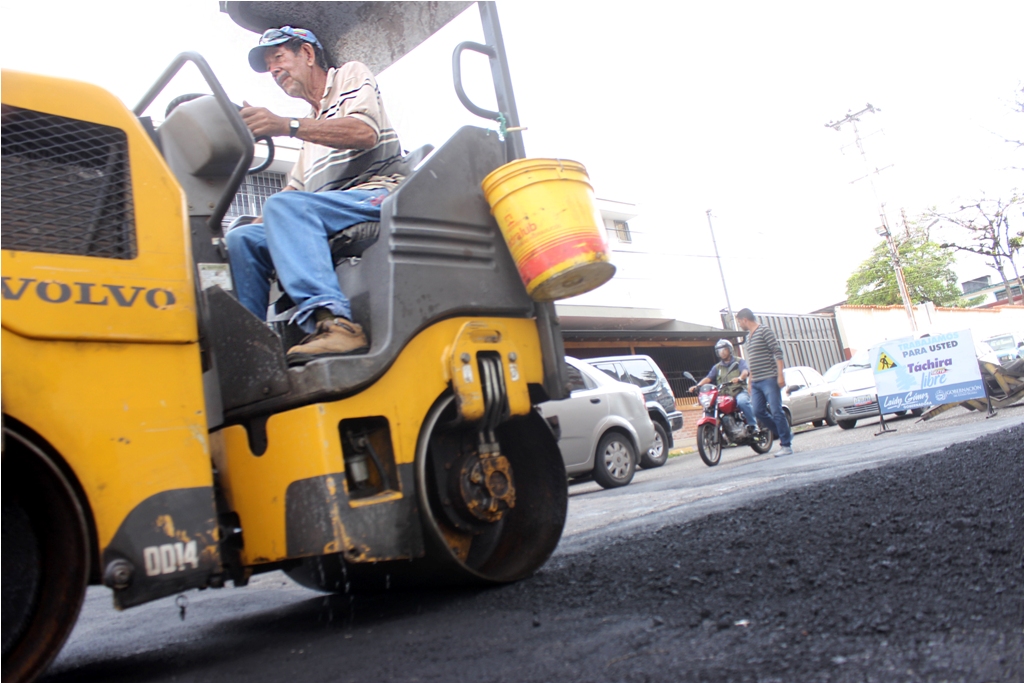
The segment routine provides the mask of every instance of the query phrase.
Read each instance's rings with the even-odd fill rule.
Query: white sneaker
[[[778,457],[782,456],[791,455],[793,454],[793,449],[789,446],[780,446],[780,448],[774,453],[774,457]]]

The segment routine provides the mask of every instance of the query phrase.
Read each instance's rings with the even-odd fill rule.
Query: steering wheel
[[[252,175],[265,170],[273,163],[275,154],[275,149],[273,141],[270,136],[262,136],[254,139],[255,143],[265,142],[267,147],[267,156],[266,160],[254,167],[247,170],[247,175]],[[168,104],[165,111],[165,118],[170,115],[173,110],[182,104],[208,95],[200,93],[188,93],[177,97],[171,100]],[[239,111],[243,108],[239,105],[234,105]]]

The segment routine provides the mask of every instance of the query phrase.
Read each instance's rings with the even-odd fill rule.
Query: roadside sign
[[[896,412],[974,399],[985,399],[986,395],[970,329],[916,339],[911,337],[888,341],[870,349],[880,411],[883,415]]]

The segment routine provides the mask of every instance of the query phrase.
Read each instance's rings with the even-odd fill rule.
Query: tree
[[[901,264],[912,304],[930,301],[937,306],[963,307],[966,303],[961,296],[956,275],[952,268],[955,259],[953,253],[930,240],[927,232],[917,229],[898,240],[894,234]],[[883,240],[873,249],[871,257],[862,263],[847,281],[847,303],[855,305],[901,305],[902,301],[894,267],[891,261],[887,243]]]
[[[966,232],[964,239],[941,244],[943,248],[977,254],[988,258],[987,265],[999,273],[1009,302],[1013,302],[1006,271],[1007,266],[1011,267],[1018,286],[1024,292],[1024,286],[1015,260],[1024,246],[1024,228],[1014,232],[1011,226],[1011,218],[1019,218],[1024,207],[1024,195],[1015,191],[1008,201],[981,199],[944,214],[933,209],[925,214],[925,220],[931,218]]]

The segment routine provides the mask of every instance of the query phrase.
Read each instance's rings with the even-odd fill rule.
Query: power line
[[[892,164],[881,169],[877,167],[872,169],[867,157],[857,125],[861,116],[867,113],[876,113],[882,111],[867,102],[865,108],[855,113],[849,113],[841,120],[824,124],[839,132],[842,126],[848,124],[853,128],[856,146],[861,154],[867,172],[865,176],[851,181],[851,184],[867,178],[880,212],[881,226],[876,228],[876,232],[886,240],[890,255],[890,259],[894,269],[901,297],[912,331],[917,332],[917,326],[897,247],[890,230],[884,203],[880,199],[872,177],[880,174],[882,170],[892,167]]]
[[[721,277],[729,315],[729,323],[731,329],[735,323],[735,319],[729,298],[721,262],[714,233],[711,217],[712,210],[708,209],[706,213],[711,234],[716,258],[720,272]]]

